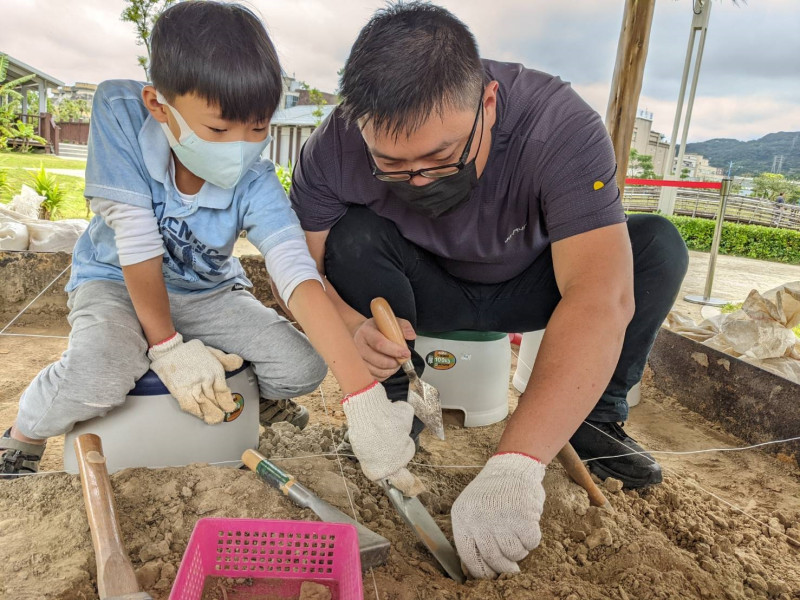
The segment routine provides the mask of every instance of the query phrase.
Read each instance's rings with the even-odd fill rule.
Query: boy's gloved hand
[[[414,413],[413,409],[406,401],[391,402],[387,397],[384,387],[377,381],[365,389],[345,397],[342,402],[343,409],[347,417],[349,430],[349,441],[365,475],[372,481],[386,479],[406,496],[415,496],[425,489],[417,477],[410,473],[405,467],[415,454],[415,445],[410,435]]]
[[[148,352],[151,363],[151,367],[178,402],[182,410],[202,419],[209,424],[216,424],[222,422],[225,413],[234,411],[236,406],[226,382],[225,371],[237,370],[242,364],[242,358],[234,354],[227,354],[217,349],[205,345],[199,340],[194,340],[184,343],[180,332],[170,338],[151,347]]]
[[[530,551],[538,546],[541,536],[539,521],[543,508],[545,493],[542,483],[546,467],[536,459],[520,453],[499,453],[490,458],[479,474],[462,492],[453,504],[451,515],[454,536],[459,556],[473,577],[480,578],[494,578],[500,573],[517,573],[520,569],[516,563],[526,557]]]

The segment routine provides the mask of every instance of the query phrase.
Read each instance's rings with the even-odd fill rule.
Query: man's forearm
[[[151,346],[165,340],[176,332],[171,318],[169,300],[162,272],[163,257],[158,257],[132,265],[122,267],[123,276],[136,313],[148,342]]]
[[[558,305],[549,322],[527,388],[520,398],[517,409],[510,419],[499,444],[498,451],[519,451],[536,457],[544,463],[549,463],[596,404],[608,384],[618,361],[630,315],[624,305],[611,303],[601,304],[587,294],[574,298],[564,297]]]

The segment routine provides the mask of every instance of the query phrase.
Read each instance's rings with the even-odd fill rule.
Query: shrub
[[[6,170],[0,167],[0,196],[3,196],[10,192],[10,187],[8,183],[8,175]]]
[[[276,163],[275,168],[276,174],[287,195],[288,196],[292,181],[292,167],[291,162],[288,167],[284,167]]]
[[[800,264],[800,232],[793,230],[755,225],[725,222],[720,242],[720,253],[729,255],[794,264]],[[669,216],[668,218],[677,228],[690,250],[709,251],[711,247],[715,225],[714,220],[681,216]]]

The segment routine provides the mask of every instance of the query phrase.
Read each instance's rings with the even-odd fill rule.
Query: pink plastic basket
[[[169,600],[200,600],[206,579],[210,576],[252,579],[253,586],[236,590],[236,599],[269,595],[281,598],[298,597],[302,581],[313,581],[331,588],[332,600],[363,600],[363,591],[357,533],[353,525],[318,522],[283,520],[203,518],[196,523],[180,566]]]

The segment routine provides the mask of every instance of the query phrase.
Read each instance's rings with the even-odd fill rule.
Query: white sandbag
[[[12,201],[7,205],[9,209],[20,214],[30,218],[37,219],[39,215],[40,206],[44,198],[36,193],[34,190],[26,185],[22,185],[21,192],[13,197]]]
[[[40,220],[27,223],[29,235],[29,241],[28,250],[34,252],[55,252],[62,251],[71,253],[78,238],[88,226],[88,222],[81,219],[67,219],[59,221],[48,221]]]
[[[29,239],[29,235],[28,230],[25,224],[19,222],[0,215],[0,250],[24,251],[28,249]]]

